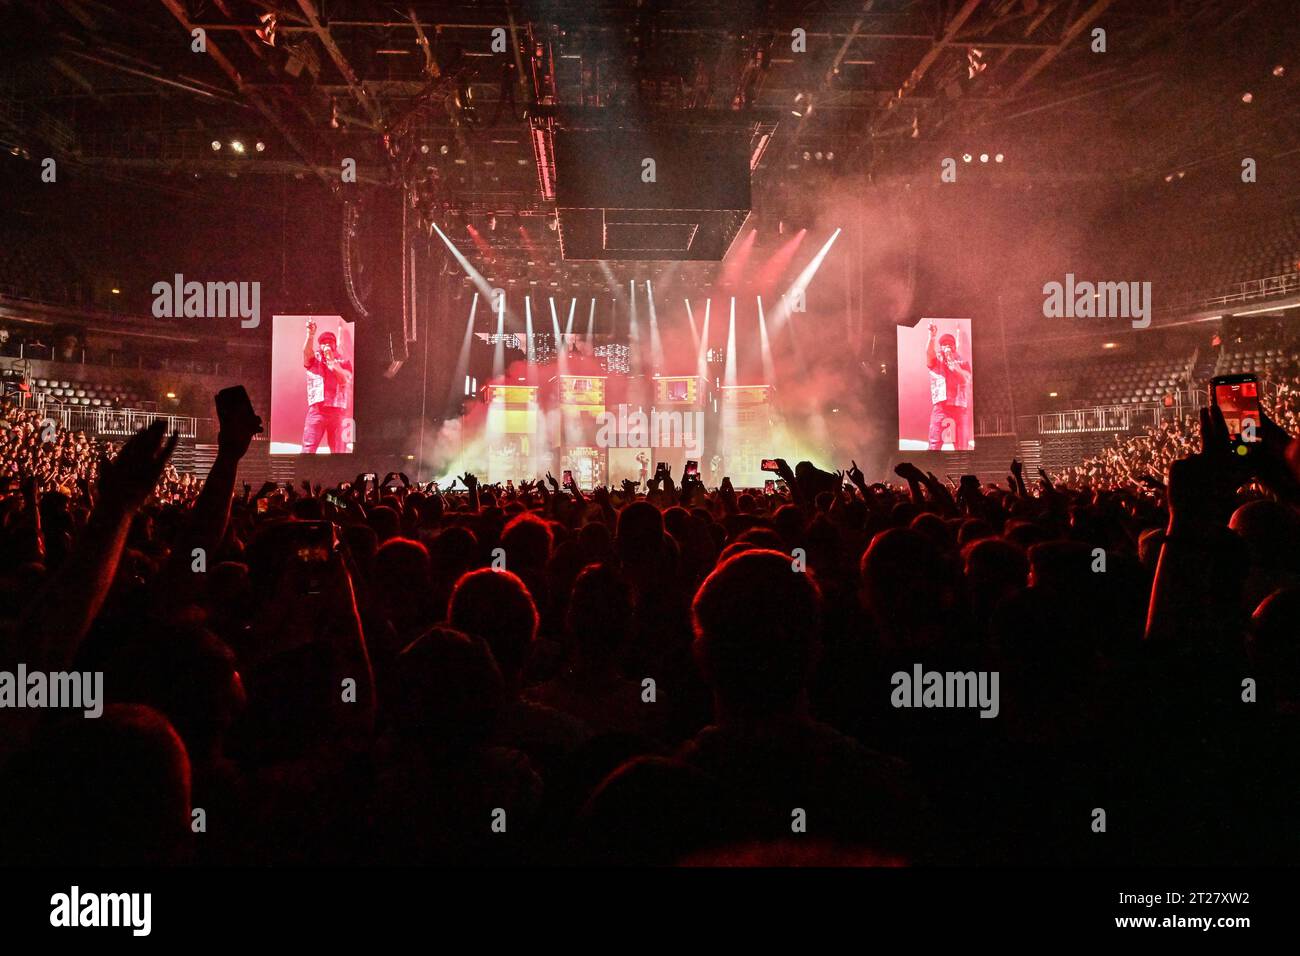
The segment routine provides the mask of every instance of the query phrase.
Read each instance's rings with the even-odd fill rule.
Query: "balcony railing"
[[[194,417],[173,415],[136,409],[89,409],[64,405],[60,403],[46,402],[38,407],[45,416],[55,421],[62,429],[74,432],[81,431],[93,436],[125,439],[160,419],[166,421],[168,434],[174,431],[182,438],[194,439],[198,432],[198,422]]]
[[[1215,308],[1235,303],[1294,294],[1300,294],[1300,271],[1241,282],[1229,286],[1226,292],[1210,296],[1196,295],[1185,296],[1171,304],[1171,309],[1177,311],[1196,311]]]

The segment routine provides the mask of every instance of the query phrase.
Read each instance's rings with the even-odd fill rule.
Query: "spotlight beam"
[[[711,305],[711,299],[706,299],[706,305],[697,355],[697,374],[707,382],[708,374],[708,367],[707,356],[709,341]]]
[[[775,385],[776,376],[774,363],[761,296],[756,297],[757,301],[761,357],[765,382],[770,386]]]
[[[562,331],[554,297],[548,297],[552,323],[552,329],[554,348],[557,358],[559,375],[567,374],[567,357],[562,342]]]
[[[831,248],[840,235],[842,230],[838,227],[818,252],[799,274],[784,295],[773,317],[772,334],[777,333],[789,319],[794,306],[794,300],[802,296],[806,298],[806,292],[808,287],[820,268]]]
[[[471,281],[485,299],[491,302],[493,297],[493,289],[482,275],[452,242],[435,222],[432,226]],[[502,296],[502,304],[504,304],[504,296]],[[513,312],[510,318],[514,318]]]
[[[733,386],[737,384],[736,330],[736,320],[735,297],[730,298],[730,312],[728,328],[727,349],[724,371],[724,385]]]
[[[448,396],[448,412],[459,408],[459,399],[463,398],[464,382],[468,372],[477,306],[479,301],[479,294],[475,292],[472,300],[455,374],[452,379]]]
[[[525,351],[525,358],[527,363],[532,364],[534,357],[533,320],[531,306],[531,296],[525,296],[525,330],[526,334]]]
[[[653,366],[652,371],[658,372],[662,370],[664,362],[664,353],[657,318],[657,312],[654,300],[651,282],[647,280],[646,284],[650,324],[651,353]]]
[[[497,332],[494,350],[493,373],[493,380],[499,382],[503,380],[505,371],[504,352],[505,298],[504,294],[498,297],[497,308]]]
[[[640,333],[635,288],[635,280],[629,280],[630,295],[629,314],[629,347],[631,371],[633,375],[641,374],[642,368],[640,349]]]
[[[735,301],[734,295],[731,299],[723,382],[724,387],[730,390],[737,384],[736,340]],[[729,393],[724,393],[724,404],[721,422],[720,445],[724,448],[730,448],[732,439],[738,428],[738,411],[734,403],[728,403],[725,396]]]

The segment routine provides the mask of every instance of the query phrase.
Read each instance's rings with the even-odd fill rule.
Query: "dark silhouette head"
[[[505,550],[511,565],[518,568],[537,569],[544,567],[550,555],[553,542],[553,535],[550,527],[545,521],[529,513],[524,513],[516,516],[507,524],[501,536],[501,545]]]
[[[623,561],[636,562],[661,554],[663,548],[664,526],[661,511],[648,501],[639,500],[628,505],[619,513],[616,540],[616,550]]]
[[[389,707],[392,729],[399,737],[415,743],[423,749],[444,753],[473,751],[485,745],[494,731],[496,719],[504,700],[503,678],[485,642],[448,627],[435,627],[412,642],[397,657]]]
[[[632,613],[631,593],[625,581],[613,566],[592,564],[586,567],[579,574],[572,589],[567,620],[567,630],[579,657],[588,663],[602,663],[611,659],[622,645],[627,634]]]
[[[933,624],[945,619],[954,600],[955,571],[937,544],[925,535],[912,529],[895,528],[877,534],[860,559],[860,572],[864,599],[879,623],[890,629],[896,639],[906,640],[913,632],[913,627]]]
[[[793,570],[791,557],[778,551],[752,550],[729,557],[702,583],[694,602],[695,656],[718,701],[729,710],[757,714],[779,712],[795,704],[811,676],[818,654],[820,595],[810,576]]]
[[[448,621],[453,627],[487,642],[507,684],[515,686],[527,661],[538,624],[538,613],[532,597],[521,579],[512,572],[482,569],[465,574],[456,584],[450,599]]]
[[[110,663],[109,693],[114,701],[151,705],[171,722],[195,762],[219,755],[225,735],[247,704],[243,686],[236,668],[234,653],[216,636],[202,627],[186,626],[152,631],[127,644]]]
[[[3,826],[10,831],[1,852],[28,863],[123,866],[185,863],[190,848],[190,764],[182,741],[163,715],[148,706],[111,704],[98,719],[71,718],[45,727],[27,753],[10,765]]]

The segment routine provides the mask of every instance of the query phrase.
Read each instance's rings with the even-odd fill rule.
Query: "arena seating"
[[[14,234],[11,229],[0,233],[0,294],[40,301],[63,303],[74,303],[78,301],[83,285],[81,278],[61,247],[48,238],[26,234]]]
[[[1270,210],[1262,216],[1254,209],[1225,214],[1222,210],[1199,210],[1188,218],[1185,227],[1168,233],[1166,242],[1151,244],[1150,272],[1157,297],[1166,302],[1183,302],[1197,297],[1228,293],[1235,284],[1294,272],[1300,269],[1300,204],[1293,204],[1290,209]]]
[[[1216,374],[1235,374],[1245,372],[1261,373],[1267,370],[1283,368],[1295,363],[1297,359],[1296,353],[1291,350],[1260,346],[1242,345],[1224,348],[1215,367]]]
[[[1083,405],[1111,405],[1159,402],[1165,395],[1186,387],[1191,355],[1168,355],[1144,360],[1097,364],[1087,368],[1080,374],[1075,396]]]
[[[95,407],[132,407],[152,399],[137,389],[82,380],[35,378],[31,383],[33,396],[43,394],[50,400],[76,406]]]

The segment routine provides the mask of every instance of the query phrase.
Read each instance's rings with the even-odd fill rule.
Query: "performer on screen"
[[[948,332],[938,336],[936,323],[931,322],[928,328],[929,332],[926,350],[927,367],[929,371],[932,406],[928,435],[928,448],[935,451],[942,448],[944,419],[951,419],[954,424],[954,449],[967,450],[969,441],[968,434],[970,399],[971,363],[958,354],[956,338]]]
[[[353,371],[352,363],[338,354],[336,335],[326,331],[316,338],[316,323],[308,320],[306,337],[303,348],[303,362],[307,375],[307,397],[308,407],[302,439],[302,454],[315,454],[323,438],[333,454],[346,453],[343,438],[343,423],[348,401],[348,393]]]
[[[649,460],[644,452],[640,452],[636,456],[639,468],[639,483],[643,485],[647,481],[649,472]]]

